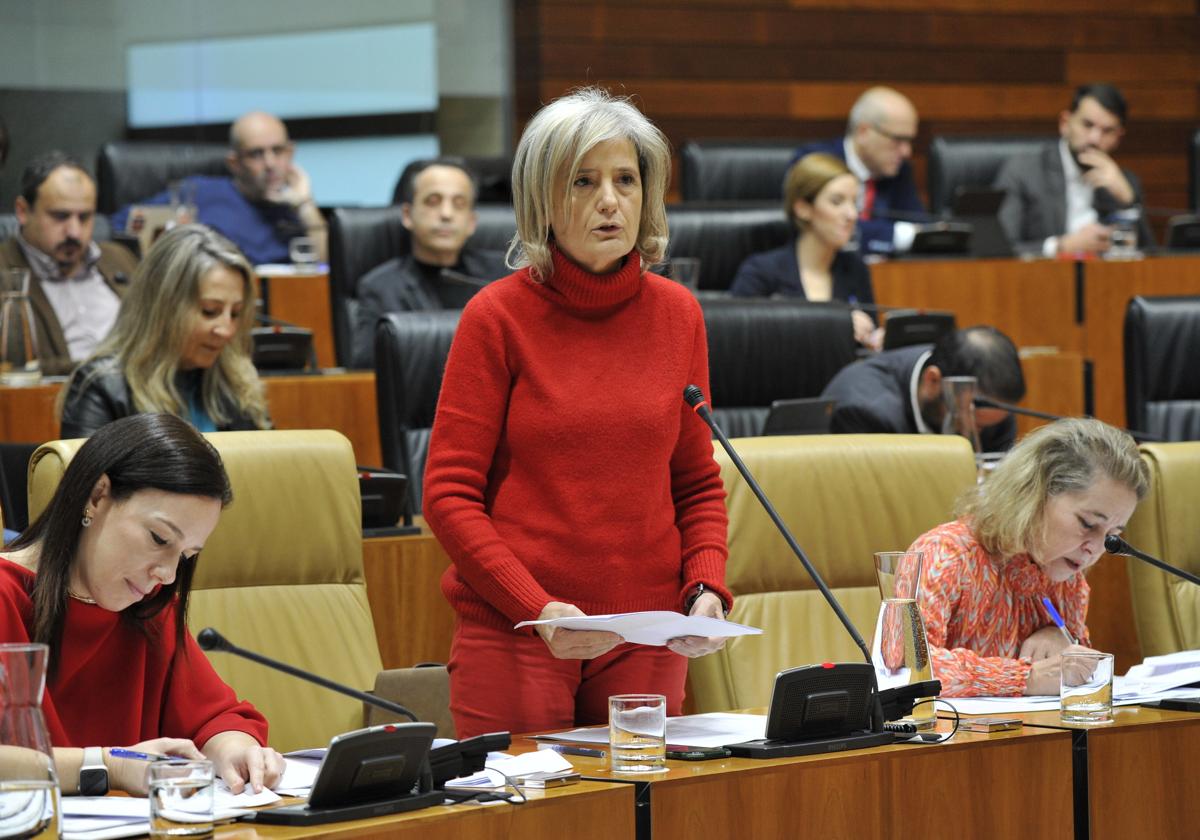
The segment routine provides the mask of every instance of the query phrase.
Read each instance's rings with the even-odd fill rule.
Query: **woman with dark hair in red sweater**
[[[212,446],[184,420],[168,414],[138,414],[104,425],[76,452],[45,511],[0,555],[0,642],[47,644],[50,651],[43,709],[63,792],[101,795],[111,788],[145,795],[145,762],[113,755],[108,748],[121,746],[148,753],[209,760],[235,793],[250,785],[256,792],[279,781],[284,766],[280,754],[266,746],[267,724],[263,716],[222,681],[186,629],[186,607],[198,554],[232,495],[222,461]]]
[[[688,658],[717,650],[723,638],[682,637],[664,648],[629,645],[613,633],[557,629],[513,630],[522,620],[645,610],[676,610],[722,619],[732,600],[723,580],[727,552],[724,492],[707,428],[681,400],[686,384],[708,385],[706,337],[700,306],[686,288],[645,271],[664,256],[667,234],[663,197],[669,175],[669,148],[662,134],[628,102],[589,88],[547,105],[530,121],[518,146],[512,170],[517,231],[509,253],[517,272],[490,285],[472,299],[462,316],[446,367],[425,470],[425,518],[454,562],[442,579],[442,589],[458,615],[450,662],[451,706],[460,738],[495,730],[525,732],[605,722],[609,695],[645,691],[667,695],[669,714],[680,714]]]

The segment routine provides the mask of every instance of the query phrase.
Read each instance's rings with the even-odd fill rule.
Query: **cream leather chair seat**
[[[1140,451],[1150,470],[1150,492],[1131,518],[1125,535],[1130,544],[1149,554],[1194,574],[1200,574],[1200,529],[1197,525],[1196,501],[1200,494],[1200,442],[1144,444]],[[1200,648],[1200,588],[1133,558],[1126,559],[1130,583],[1133,613],[1144,657]]]
[[[880,603],[872,559],[875,551],[906,549],[923,532],[952,518],[956,498],[975,483],[974,453],[965,439],[958,436],[832,435],[822,436],[746,438],[732,443],[869,645]],[[776,672],[790,667],[827,661],[860,662],[864,659],[719,444],[716,453],[728,497],[729,553],[726,581],[737,599],[729,619],[763,628],[763,635],[731,639],[721,652],[691,661],[689,690],[698,712],[768,706]]]
[[[346,437],[331,431],[216,432],[207,436],[222,455],[232,486],[235,500],[223,513],[198,562],[187,621],[193,633],[213,625],[233,643],[365,691],[372,686],[382,666],[363,575],[359,489],[352,448]],[[217,673],[269,718],[271,745],[282,751],[326,744],[331,736],[363,726],[363,711],[360,702],[226,653],[209,653]],[[69,461],[83,440],[51,441],[37,450],[30,464],[30,518],[44,510]]]

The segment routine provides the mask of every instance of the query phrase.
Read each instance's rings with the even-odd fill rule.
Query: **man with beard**
[[[96,196],[94,180],[79,162],[57,150],[35,158],[23,172],[20,195],[15,199],[15,211],[21,227],[16,236],[0,244],[0,269],[25,269],[31,272],[29,289],[42,372],[51,375],[68,374],[75,363],[87,357],[113,326],[126,285],[137,264],[132,254],[119,244],[93,242]]]
[[[1133,173],[1119,167],[1113,157],[1125,132],[1127,105],[1122,93],[1111,84],[1095,83],[1080,86],[1075,92],[1069,109],[1059,115],[1060,140],[1034,152],[1018,155],[1007,161],[996,178],[995,187],[1007,192],[1000,214],[1002,226],[1018,251],[1052,257],[1061,254],[1094,254],[1106,251],[1111,243],[1111,214],[1142,204],[1141,184]],[[1140,220],[1139,243],[1143,245],[1154,243],[1144,213]]]
[[[934,345],[921,344],[883,352],[845,367],[828,383],[821,396],[835,400],[830,428],[833,433],[941,434],[946,409],[942,395],[942,379],[952,376],[975,376],[980,396],[1015,404],[1025,396],[1025,384],[1018,352],[1011,340],[993,327],[981,325],[951,332]],[[1005,451],[1014,444],[1017,424],[1009,412],[994,408],[976,408],[975,416],[983,451]]]
[[[208,225],[232,240],[254,265],[289,262],[288,245],[292,238],[308,236],[316,240],[318,261],[327,260],[326,224],[312,196],[310,180],[304,170],[294,163],[294,147],[283,122],[273,115],[262,112],[250,112],[238,118],[230,128],[230,149],[225,162],[232,176],[193,176],[184,180],[182,190],[196,206],[196,221]],[[172,197],[168,190],[136,203],[142,205],[167,205]],[[113,217],[113,229],[125,230],[129,208],[124,208]]]

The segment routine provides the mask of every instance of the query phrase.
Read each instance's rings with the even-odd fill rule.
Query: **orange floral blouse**
[[[925,552],[919,601],[931,654],[934,678],[941,680],[943,697],[1022,695],[1031,665],[1030,661],[1017,658],[1022,642],[1036,631],[1052,623],[1040,598],[1048,596],[1061,614],[1070,632],[1084,645],[1090,644],[1085,624],[1090,588],[1080,573],[1059,584],[1049,579],[1027,554],[1006,559],[987,554],[963,520],[939,525],[916,540],[910,549]]]

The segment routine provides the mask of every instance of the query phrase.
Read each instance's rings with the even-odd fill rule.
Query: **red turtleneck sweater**
[[[727,522],[723,488],[707,427],[682,400],[684,386],[693,383],[708,391],[707,346],[701,308],[684,286],[642,271],[636,252],[612,275],[591,275],[555,251],[553,273],[544,284],[533,281],[527,268],[487,286],[465,308],[449,355],[428,452],[424,492],[426,520],[453,561],[442,579],[442,590],[459,615],[499,628],[535,618],[550,600],[574,604],[587,614],[682,608],[686,594],[700,582],[732,601],[724,585]]]
[[[42,708],[54,747],[124,746],[159,737],[189,738],[200,748],[215,734],[229,730],[244,731],[265,745],[268,723],[250,703],[238,700],[233,690],[221,680],[193,638],[186,636],[186,650],[176,651],[174,606],[149,621],[157,636],[152,639],[117,612],[69,599],[56,671],[48,677]],[[0,557],[0,642],[29,643],[33,625],[32,590],[34,575],[27,569]]]

